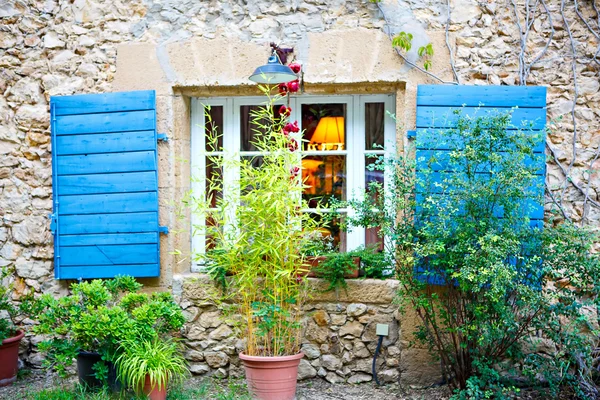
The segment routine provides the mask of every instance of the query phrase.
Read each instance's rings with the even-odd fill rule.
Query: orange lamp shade
[[[311,143],[320,143],[325,144],[329,143],[342,144],[344,143],[344,117],[324,117],[320,119],[316,129],[311,139]]]

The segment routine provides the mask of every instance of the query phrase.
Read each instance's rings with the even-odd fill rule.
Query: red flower
[[[288,149],[292,152],[296,151],[298,148],[298,144],[297,140],[296,140],[292,138],[288,144]]]
[[[300,171],[300,168],[296,166],[290,169],[291,176],[290,179],[293,179],[297,177]]]
[[[298,91],[299,89],[299,82],[300,81],[296,80],[287,83],[287,90],[292,93],[294,93]]]
[[[298,122],[296,121],[293,122],[295,123],[287,123],[283,128],[283,133],[287,135],[292,132],[294,133],[299,132]]]
[[[285,83],[281,83],[278,85],[279,93],[279,94],[284,95],[287,93],[288,89],[287,84]]]
[[[294,62],[294,63],[289,64],[289,66],[292,70],[295,73],[299,73],[301,69],[301,65],[297,63]]]
[[[291,112],[292,111],[290,107],[286,107],[285,105],[282,105],[279,110],[279,114],[282,116],[289,116]]]

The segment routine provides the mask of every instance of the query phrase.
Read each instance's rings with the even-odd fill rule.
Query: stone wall
[[[326,286],[322,280],[310,278],[308,283],[314,290],[312,299],[304,306],[302,351],[306,354],[299,367],[299,379],[313,378],[319,376],[332,383],[359,383],[372,381],[372,363],[378,339],[376,332],[376,324],[389,324],[389,334],[383,341],[377,360],[377,370],[380,381],[388,383],[401,381],[404,385],[429,385],[439,379],[440,369],[439,364],[432,361],[425,350],[407,347],[407,336],[402,337],[403,329],[411,327],[411,323],[399,314],[397,306],[392,303],[397,286],[397,280],[348,280],[348,291],[321,293]],[[186,353],[193,374],[224,376],[244,376],[237,354],[243,350],[243,341],[237,337],[236,318],[224,317],[220,307],[212,300],[217,293],[208,276],[200,274],[183,278],[176,283],[176,294],[188,319],[183,333],[187,349]]]
[[[141,0],[11,0],[0,4],[0,265],[14,268],[15,301],[26,291],[64,293],[67,284],[53,280],[53,250],[47,215],[52,211],[49,121],[49,97],[55,95],[139,89],[157,89],[158,127],[173,139],[159,147],[160,224],[185,231],[166,202],[177,199],[189,186],[189,174],[178,160],[189,153],[189,100],[191,96],[244,95],[256,92],[246,79],[252,69],[266,59],[268,41],[295,47],[295,56],[304,63],[306,87],[309,93],[367,92],[396,93],[399,143],[405,143],[404,131],[414,126],[416,86],[420,83],[440,83],[404,64],[392,50],[385,31],[414,33],[416,43],[408,58],[414,60],[417,45],[431,41],[435,48],[432,72],[447,81],[453,80],[446,43],[447,3],[434,0],[384,0],[381,4],[392,27],[386,27],[377,5],[364,0],[251,1]],[[559,164],[549,161],[547,182],[570,217],[599,227],[600,209],[584,199],[600,201],[600,89],[598,62],[592,59],[600,43],[577,14],[573,2],[567,2],[563,18],[558,0],[546,1],[552,18],[539,13],[532,22],[525,58],[529,63],[544,50],[548,37],[554,36],[544,56],[532,67],[526,84],[548,86],[548,119],[556,122],[549,130],[549,141],[562,165],[581,190],[566,181]],[[448,42],[452,48],[461,84],[519,84],[520,35],[512,2],[469,0],[452,0]],[[342,358],[347,353],[360,360],[360,341],[371,354],[372,342],[338,336],[347,322],[368,331],[369,310],[384,316],[394,315],[388,302],[347,301],[330,298],[315,301],[312,316],[307,316],[307,326],[325,330],[317,320],[346,321],[328,328],[327,336],[338,335],[337,353],[329,343],[316,343],[322,356],[312,359],[312,369],[329,371],[331,379],[346,379],[359,362]],[[189,235],[161,237],[161,279],[143,281],[148,285],[176,290],[189,273],[189,261],[177,258],[172,250],[189,248]],[[398,361],[416,382],[422,380],[411,360],[423,360],[424,349],[407,349],[403,343],[411,327],[409,318],[400,323],[400,342],[388,347],[383,357],[390,371]],[[595,30],[597,17],[589,2],[579,2],[581,16]],[[328,368],[323,355],[331,355],[343,362],[339,374]],[[573,65],[576,71],[578,95],[574,111],[577,133],[570,115],[574,97]],[[367,313],[357,316],[347,315],[352,303],[366,304]],[[194,311],[201,299],[183,299],[181,304]],[[524,21],[524,1],[516,1],[521,25]],[[548,213],[552,208],[553,200],[546,198]],[[573,58],[570,35],[578,54]],[[197,309],[209,313],[210,306]],[[393,355],[397,347],[402,357]]]

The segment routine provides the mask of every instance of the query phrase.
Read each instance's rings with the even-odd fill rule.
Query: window
[[[302,178],[308,186],[303,195],[311,208],[332,198],[344,200],[360,195],[368,182],[375,180],[384,181],[382,174],[366,169],[381,154],[395,151],[395,122],[386,112],[396,110],[393,95],[303,96],[290,98],[291,121],[297,120],[303,133],[304,142],[301,150],[304,156],[302,164]],[[218,170],[210,165],[206,156],[207,152],[214,156],[253,158],[259,166],[261,156],[252,145],[253,128],[250,115],[252,110],[264,103],[264,97],[241,97],[237,98],[192,99],[192,123],[191,166],[193,179],[192,188],[195,196],[204,196],[207,189],[202,182],[207,175],[225,180],[224,190],[240,190],[226,184],[236,181],[236,170]],[[357,228],[347,233],[340,230],[335,222],[330,227],[330,233],[343,252],[367,244],[380,242],[376,231]],[[194,253],[203,252],[207,245],[207,239],[198,235],[192,235],[192,249]],[[205,139],[210,122],[215,125],[220,136],[218,143],[210,145]],[[193,215],[192,227],[211,223]],[[209,108],[210,120],[205,116],[205,107]],[[197,270],[199,266],[193,266],[193,270]],[[310,208],[305,212],[315,211]]]

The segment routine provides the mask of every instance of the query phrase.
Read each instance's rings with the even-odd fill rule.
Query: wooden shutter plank
[[[56,136],[67,135],[119,132],[132,131],[151,130],[155,130],[155,114],[154,110],[148,110],[144,111],[137,111],[113,113],[69,115],[56,117],[55,128],[55,132]]]
[[[88,94],[68,96],[56,96],[52,98],[56,103],[56,116],[76,114],[83,114],[113,112],[119,112],[143,110],[153,110],[155,107],[155,91],[133,91],[131,92],[92,94]]]
[[[144,212],[142,213],[104,214],[78,215],[67,215],[60,217],[58,224],[61,235],[91,234],[106,233],[129,233],[156,232],[158,229],[158,217],[156,212]]]
[[[417,128],[454,128],[460,116],[454,113],[457,110],[462,110],[460,115],[474,118],[489,115],[489,113],[501,113],[509,111],[511,109],[494,109],[470,107],[441,107],[419,106],[417,113],[416,124]],[[511,119],[512,129],[525,128],[535,130],[540,130],[544,129],[546,118],[546,110],[543,108],[521,108],[513,110]],[[521,121],[527,121],[527,125],[523,126]]]
[[[68,135],[57,137],[56,141],[57,145],[57,155],[81,155],[86,154],[109,153],[139,151],[150,151],[154,150],[156,141],[155,132],[151,131],[120,132],[105,134]]]
[[[156,190],[157,184],[157,177],[155,171],[148,171],[146,172],[116,173],[110,174],[75,175],[65,176],[59,176],[57,180],[58,184],[58,195],[96,194],[105,193],[119,193],[138,192]]]
[[[138,245],[105,245],[61,247],[60,251],[61,255],[61,264],[64,266],[75,266],[84,264],[88,266],[116,265],[135,264],[150,264],[157,263],[158,248],[156,244],[142,244]]]
[[[59,196],[59,200],[61,207],[59,215],[107,214],[116,212],[123,213],[155,211],[158,200],[157,196],[157,192],[138,192],[136,193],[117,193],[109,194],[87,195]]]
[[[121,265],[105,266],[100,266],[90,267],[86,265],[78,266],[67,266],[61,267],[60,275],[60,279],[84,279],[107,278],[112,278],[118,275],[130,275],[136,277],[155,277],[159,276],[160,270],[159,263],[155,264]]]
[[[75,235],[62,235],[60,243],[61,247],[74,246],[99,245],[117,245],[140,244],[149,244],[158,243],[159,240],[157,232],[149,232],[145,233],[133,233],[111,234],[97,234]]]
[[[435,172],[440,171],[451,171],[452,169],[450,157],[451,151],[447,150],[419,150],[418,152],[416,161],[418,170],[423,170],[430,169]],[[535,175],[545,175],[545,154],[534,154],[534,157],[525,157],[524,162],[525,166],[536,168]],[[482,164],[482,169],[476,172],[485,173],[490,172],[485,169],[485,165]],[[497,153],[503,156],[507,156],[510,153],[502,152]]]
[[[459,107],[464,105],[470,107],[476,107],[482,104],[486,107],[527,107],[542,108],[546,107],[546,87],[518,86],[462,86],[458,87],[450,85],[421,85],[418,87],[417,100],[417,106],[452,106]]]
[[[444,150],[451,150],[459,146],[456,142],[461,139],[451,135],[453,133],[447,129],[419,129],[416,136],[415,145],[417,149],[431,150],[435,149]],[[528,131],[521,131],[525,132],[529,135],[534,136],[534,142],[533,153],[545,153],[545,132],[540,130]]]
[[[156,154],[152,151],[144,151],[142,152],[114,153],[104,154],[79,155],[69,156],[57,156],[56,159],[58,175],[68,175],[89,174],[127,172],[156,171]]]

